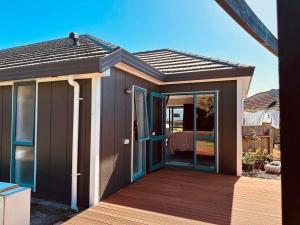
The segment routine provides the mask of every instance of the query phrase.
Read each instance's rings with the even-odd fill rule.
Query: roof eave
[[[71,75],[91,73],[95,73],[99,72],[99,57],[95,57],[93,58],[81,59],[77,59],[65,61],[45,63],[41,64],[25,66],[7,69],[0,70],[0,81],[7,81],[16,80],[29,79],[45,77],[53,77],[67,75]]]
[[[197,80],[218,79],[226,78],[247,77],[252,77],[254,72],[255,67],[236,67],[238,68],[221,69],[217,70],[205,71],[195,72],[185,73],[181,73],[171,74],[165,75],[165,81],[168,82],[178,81]]]
[[[106,56],[107,57],[100,58],[100,63],[99,68],[100,72],[103,72],[107,70],[115,65],[120,62],[122,62],[152,77],[161,81],[164,81],[165,75],[142,60],[140,59],[136,56],[131,53],[130,53],[123,49],[118,49],[112,53]]]

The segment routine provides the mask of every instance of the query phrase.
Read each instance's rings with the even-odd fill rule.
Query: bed
[[[194,132],[192,131],[183,131],[181,132],[177,132],[170,134],[169,138],[168,139],[168,154],[173,155],[177,152],[192,152],[194,148]],[[197,154],[200,155],[210,156],[214,156],[214,143],[215,142],[202,140],[197,142]],[[199,131],[196,136],[209,136],[213,137],[213,132],[211,131]]]

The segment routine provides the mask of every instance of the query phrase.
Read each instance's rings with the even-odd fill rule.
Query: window
[[[16,86],[16,114],[15,141],[20,142],[33,142],[34,119],[34,115],[35,95],[35,86],[33,85],[26,85],[24,86]]]
[[[138,140],[148,140],[149,138],[148,116],[147,112],[146,93],[147,95],[146,90],[142,89],[143,88],[134,87],[134,102],[135,108],[134,106],[135,114],[134,125],[135,135],[135,139]]]
[[[35,148],[34,144],[35,118],[35,82],[28,82],[26,83],[19,83],[15,84],[14,89],[14,96],[13,103],[14,107],[13,112],[13,121],[12,156],[12,182],[18,183],[19,185],[34,188],[34,162]]]

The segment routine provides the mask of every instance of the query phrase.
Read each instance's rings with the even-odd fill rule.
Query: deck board
[[[64,223],[76,225],[86,224],[143,225],[177,225],[215,224],[252,225],[277,225],[281,224],[281,185],[279,180],[269,180],[257,178],[238,177],[206,173],[186,170],[174,169],[163,169],[156,172],[149,174],[138,181],[122,189],[118,192],[110,196],[96,206],[86,210]]]

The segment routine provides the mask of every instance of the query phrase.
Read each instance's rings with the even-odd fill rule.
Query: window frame
[[[19,146],[32,147],[34,152],[33,166],[34,170],[32,171],[33,173],[33,181],[32,185],[28,186],[29,187],[34,191],[35,191],[36,175],[35,176],[36,164],[36,153],[35,138],[36,120],[36,116],[37,92],[36,94],[37,88],[37,82],[35,81],[27,81],[23,82],[15,82],[13,86],[13,97],[12,102],[13,100],[12,123],[11,152],[10,180],[11,182],[15,182],[15,165],[16,147]],[[33,89],[34,94],[33,115],[33,122],[32,126],[33,126],[32,132],[33,132],[31,141],[17,141],[16,138],[16,131],[17,121],[16,117],[17,113],[17,105],[18,87],[23,86],[30,86],[28,85],[33,85],[34,87],[34,91]]]
[[[18,145],[25,146],[34,147],[35,139],[35,117],[36,97],[36,83],[35,81],[31,81],[29,82],[19,82],[14,84],[14,87],[13,92],[14,90],[13,97],[13,125],[12,140],[12,144],[14,145]],[[30,141],[17,141],[16,138],[16,130],[17,122],[16,118],[17,112],[17,101],[18,91],[18,87],[23,86],[29,86],[32,85],[34,86],[34,96],[33,115],[33,122],[32,127],[33,125],[32,134],[32,140]]]
[[[147,90],[143,88],[135,86],[133,86],[133,91],[134,107],[134,111],[135,119],[137,120],[136,100],[135,93],[138,92],[142,93],[144,98],[144,108],[145,116],[144,114],[145,120],[144,118],[145,131],[147,131],[147,135],[145,136],[139,136],[139,132],[137,132],[137,136],[138,135],[136,139],[138,141],[146,141],[150,139],[149,121],[148,115],[147,100]]]
[[[169,132],[170,130],[173,134],[174,133],[174,129],[178,128],[182,128],[183,130],[183,123],[181,127],[179,126],[175,126],[174,123],[174,108],[175,110],[178,109],[182,109],[184,112],[184,107],[182,106],[171,106],[167,107],[167,110],[169,110],[169,121],[165,121],[170,123],[168,124],[172,126],[169,128]],[[182,122],[184,119],[183,117]]]

